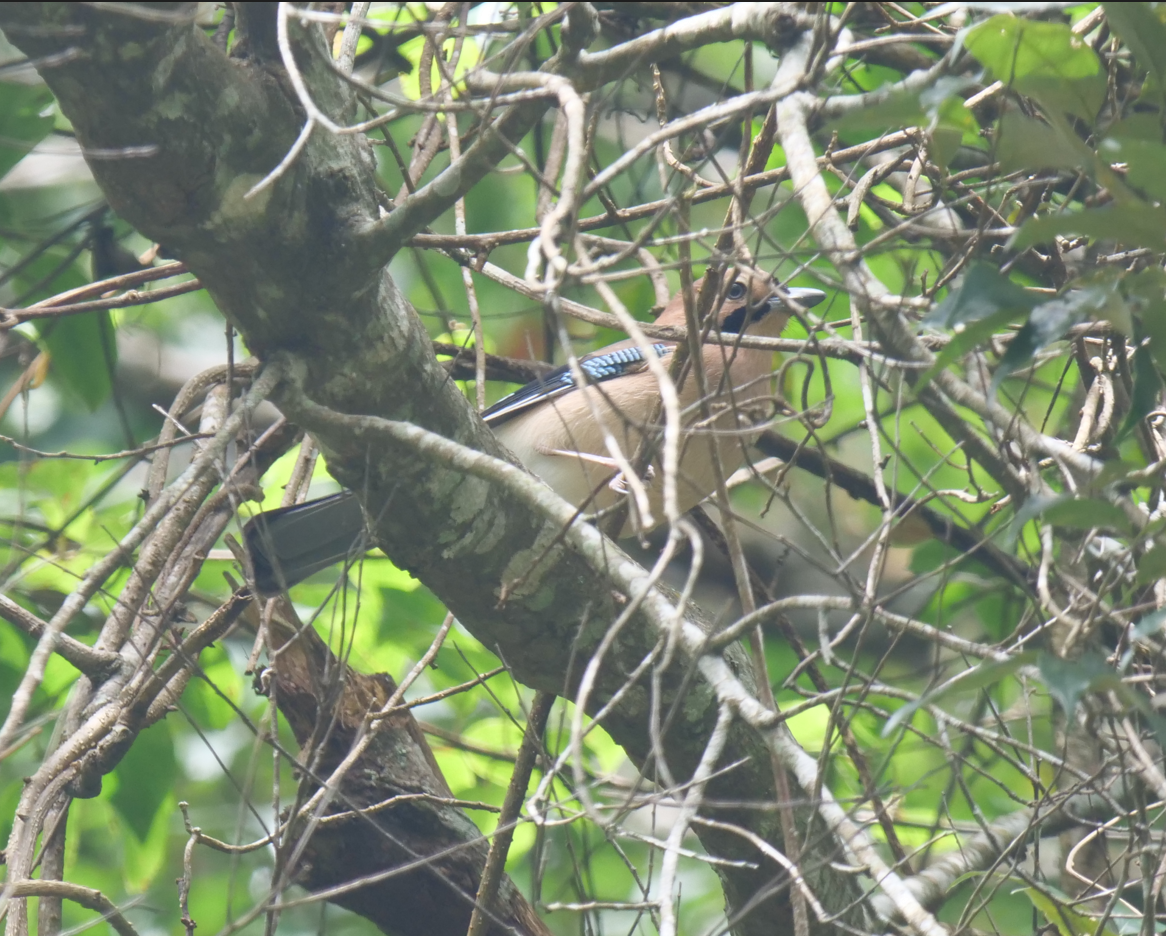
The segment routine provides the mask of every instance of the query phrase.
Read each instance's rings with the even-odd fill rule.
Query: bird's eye
[[[746,292],[746,288],[744,284],[740,282],[735,282],[730,288],[727,294],[727,298],[730,300],[739,300],[745,297]]]

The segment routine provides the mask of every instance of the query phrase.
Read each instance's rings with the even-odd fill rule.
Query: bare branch
[[[103,921],[107,922],[119,936],[138,936],[137,931],[124,916],[121,910],[110,901],[99,890],[67,882],[59,881],[28,880],[6,883],[2,894],[9,899],[52,896],[69,900],[100,914]]]

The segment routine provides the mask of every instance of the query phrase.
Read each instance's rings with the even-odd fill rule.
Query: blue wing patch
[[[565,365],[552,371],[541,379],[530,383],[500,400],[483,412],[482,417],[490,426],[497,426],[534,405],[568,392],[577,386],[570,368]],[[644,361],[644,354],[638,346],[630,347],[583,358],[578,364],[591,383],[600,383],[623,375],[640,367]],[[651,346],[659,358],[673,350],[669,344],[657,343]]]

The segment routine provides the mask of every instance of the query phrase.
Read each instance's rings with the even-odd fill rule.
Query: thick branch
[[[411,712],[400,709],[378,721],[364,753],[341,778],[332,815],[312,830],[298,868],[294,869],[296,883],[314,893],[334,891],[333,901],[375,922],[384,932],[412,936],[461,936],[467,931],[488,849],[486,839],[456,803]],[[273,652],[274,699],[318,772],[327,776],[347,756],[355,741],[364,733],[367,713],[381,709],[398,687],[387,674],[360,674],[336,659],[314,629],[302,626],[289,603],[277,602],[270,638]],[[548,936],[549,932],[512,882],[502,875],[487,933],[516,933],[522,936]],[[302,815],[293,822],[290,836],[301,834],[306,823]],[[330,709],[321,709],[321,698],[328,698]]]

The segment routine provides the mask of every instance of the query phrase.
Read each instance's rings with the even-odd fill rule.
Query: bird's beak
[[[825,292],[816,288],[795,287],[790,286],[783,290],[784,296],[801,307],[808,308],[815,306],[825,300],[826,296]],[[776,296],[769,301],[776,303],[779,307],[785,305],[783,298]]]

